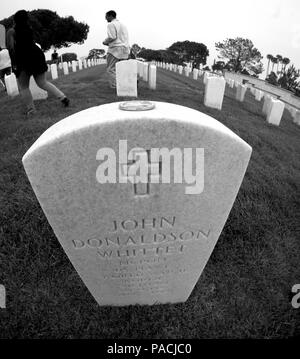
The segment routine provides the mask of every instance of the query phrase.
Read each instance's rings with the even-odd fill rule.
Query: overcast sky
[[[216,0],[203,2],[195,0],[180,1],[174,0],[113,0],[107,1],[91,0],[0,0],[0,19],[10,16],[20,9],[32,10],[40,8],[49,9],[55,11],[61,16],[72,15],[76,20],[86,22],[90,27],[88,37],[83,45],[74,45],[67,49],[59,49],[60,54],[67,51],[76,52],[79,57],[87,55],[91,48],[104,48],[102,42],[106,35],[105,11],[115,10],[119,19],[128,27],[131,44],[136,43],[144,47],[154,49],[165,49],[174,42],[187,40],[205,43],[211,53],[207,63],[211,65],[217,56],[215,49],[215,42],[221,41],[229,37],[243,37],[251,39],[264,57],[269,53],[275,56],[279,54],[290,59],[300,69],[300,0]],[[264,58],[265,68],[267,62]],[[48,52],[47,58],[51,57]]]

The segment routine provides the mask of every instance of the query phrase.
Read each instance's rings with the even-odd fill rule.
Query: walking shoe
[[[61,103],[65,106],[63,107],[68,107],[70,102],[70,100],[66,97],[64,97],[61,101]]]

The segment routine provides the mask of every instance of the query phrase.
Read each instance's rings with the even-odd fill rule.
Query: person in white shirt
[[[103,42],[104,45],[108,46],[107,57],[106,55],[107,65],[107,72],[109,80],[110,85],[111,89],[116,87],[116,73],[115,69],[117,61],[126,60],[129,58],[130,50],[128,34],[127,28],[115,18],[117,15],[115,11],[112,10],[107,12],[105,17],[108,23],[107,30],[107,38]]]
[[[5,90],[5,80],[4,82],[5,75],[10,75],[11,73],[11,61],[8,50],[5,48],[2,49],[0,46],[0,81],[1,81],[4,88]]]

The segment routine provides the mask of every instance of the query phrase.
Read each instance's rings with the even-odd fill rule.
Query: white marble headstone
[[[63,62],[63,69],[64,75],[68,75],[69,74],[68,63],[67,62]]]
[[[75,72],[77,71],[77,61],[73,60],[72,63],[72,71]]]
[[[6,88],[7,94],[9,97],[14,97],[18,95],[19,95],[19,90],[17,80],[15,75],[13,72],[9,75],[5,75],[4,79]]]
[[[263,95],[264,93],[263,92],[257,89],[256,88],[255,95],[255,100],[260,101],[261,101],[262,97],[263,99]]]
[[[203,79],[203,83],[206,85],[207,84],[207,80],[210,76],[210,75],[206,70],[204,73]]]
[[[181,106],[160,102],[132,101],[125,103],[113,103],[87,109],[64,119],[50,127],[29,149],[22,159],[26,173],[42,208],[60,243],[81,278],[99,304],[121,306],[135,304],[147,305],[183,302],[187,300],[199,278],[215,246],[232,207],[241,184],[251,155],[251,147],[221,123],[203,113]],[[168,167],[172,155],[176,166],[171,168],[171,175],[168,182]],[[148,175],[143,183],[139,183],[138,176],[145,170]],[[155,149],[161,151],[162,156],[151,156]],[[181,183],[179,176],[183,168],[184,174]],[[192,170],[195,177],[190,177],[188,170]]]
[[[199,71],[198,69],[194,68],[193,71],[193,79],[196,80],[198,79]]]
[[[293,122],[297,124],[298,125],[300,125],[300,112],[299,110],[295,110],[295,112],[293,118]]]
[[[243,102],[248,88],[246,85],[241,85],[241,84],[237,87],[236,92],[236,100],[240,102]]]
[[[57,79],[58,78],[58,74],[57,65],[55,64],[51,64],[50,66],[51,76],[53,80]]]
[[[148,85],[150,89],[155,90],[156,88],[156,74],[157,70],[155,65],[150,65],[149,68],[148,81]]]
[[[143,64],[143,73],[142,77],[143,75],[143,80],[147,82],[148,82],[148,70],[149,66],[147,62],[146,62],[144,63]]]
[[[281,121],[282,116],[284,111],[285,105],[282,101],[271,98],[270,102],[267,115],[267,122],[274,125],[279,126]]]
[[[226,83],[225,79],[222,77],[213,76],[211,77],[207,77],[205,89],[204,101],[204,105],[208,107],[215,108],[221,110],[222,108],[223,100],[225,91]]]
[[[120,61],[116,63],[116,79],[117,95],[122,96],[137,97],[137,61],[133,59],[129,60]]]
[[[267,95],[264,97],[264,101],[262,111],[265,116],[267,116],[269,112],[271,104],[272,99],[274,99],[271,95]]]

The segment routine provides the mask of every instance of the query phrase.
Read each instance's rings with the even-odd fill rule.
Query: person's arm
[[[117,39],[117,32],[115,26],[111,23],[109,23],[107,28],[107,32],[108,36],[103,42],[103,45],[109,46],[109,44]]]

